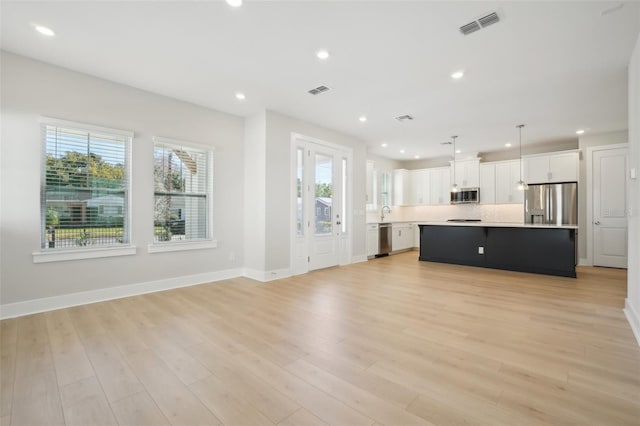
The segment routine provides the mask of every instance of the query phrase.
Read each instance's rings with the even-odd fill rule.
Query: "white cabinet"
[[[378,232],[379,232],[378,228],[378,224],[367,224],[367,239],[366,237],[367,245],[367,256],[375,256],[378,252],[378,238],[379,240]]]
[[[459,188],[472,188],[479,187],[479,159],[474,159],[468,160],[455,161],[455,182]],[[451,162],[451,180],[453,183],[454,167],[454,162]]]
[[[392,251],[406,250],[412,248],[414,243],[414,237],[413,224],[409,223],[393,223],[392,226]]]
[[[518,188],[518,182],[520,179],[520,160],[512,160],[514,161],[495,162],[495,175],[496,183],[495,202],[499,204],[520,203],[524,203],[524,191],[519,189]]]
[[[429,192],[430,170],[428,169],[411,170],[411,187],[410,200],[409,205],[422,205],[429,204]]]
[[[446,205],[450,204],[450,188],[451,184],[450,175],[450,167],[442,167],[440,168],[434,168],[430,169],[430,191],[428,204],[435,205]]]
[[[523,177],[525,182],[529,184],[563,182],[578,182],[579,159],[579,155],[577,151],[567,151],[558,153],[534,155],[523,157]]]
[[[486,163],[480,164],[480,202],[483,204],[510,204],[523,203],[524,197],[524,191],[517,189],[520,178],[520,160],[505,161]]]
[[[410,204],[411,186],[411,176],[409,171],[405,169],[394,169],[393,172],[393,205],[402,206]]]
[[[480,166],[480,204],[496,204],[496,170],[495,163],[482,163]]]
[[[367,161],[366,166],[366,204],[369,209],[375,209],[374,202],[375,185],[374,184],[375,177],[374,166],[374,161]]]

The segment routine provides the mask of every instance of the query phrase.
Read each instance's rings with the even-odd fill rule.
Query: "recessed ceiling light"
[[[403,150],[402,148],[399,152],[402,154],[406,153],[405,152],[404,148]]]
[[[360,122],[365,122],[367,121],[367,117],[363,115],[364,116],[360,116],[359,119]]]
[[[389,145],[387,143],[383,143],[382,142],[381,147],[385,148]]]
[[[330,56],[328,51],[323,49],[317,51],[316,55],[318,59],[325,60],[329,58],[329,56]]]
[[[226,2],[229,6],[234,7],[238,7],[242,6],[243,2],[243,0],[226,0]]]
[[[585,130],[581,129],[580,129],[576,131],[576,134],[581,135],[585,133]]]
[[[464,71],[460,70],[451,74],[451,78],[455,79],[459,79],[463,77],[464,75]]]
[[[51,29],[47,27],[39,25],[35,25],[35,30],[41,34],[46,36],[51,37],[55,36],[55,32]]]
[[[461,149],[460,151],[459,149],[455,151],[457,154],[461,153]]]
[[[419,159],[421,157],[419,155],[415,155],[414,157],[415,159]]]
[[[513,145],[510,143],[505,143],[505,147],[510,147]]]
[[[240,92],[237,92],[235,95],[235,97],[239,100],[245,100],[246,98],[245,94]]]

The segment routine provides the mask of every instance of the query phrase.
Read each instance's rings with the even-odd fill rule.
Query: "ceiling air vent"
[[[499,15],[495,12],[491,12],[471,22],[464,25],[459,28],[460,32],[464,35],[467,35],[484,28],[488,26],[496,23],[500,21]]]
[[[312,94],[313,95],[317,95],[319,94],[327,91],[330,90],[329,87],[322,85],[308,91],[308,93]]]
[[[412,116],[408,115],[403,115],[395,118],[397,121],[402,122],[410,121],[414,119]]]
[[[478,21],[483,28],[484,28],[495,23],[499,22],[499,16],[494,12],[491,13],[478,19]]]
[[[477,21],[472,22],[464,25],[460,27],[460,30],[462,34],[467,35],[476,31],[480,30],[481,28]]]

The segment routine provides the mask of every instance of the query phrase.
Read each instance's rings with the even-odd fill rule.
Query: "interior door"
[[[311,144],[308,153],[309,164],[308,171],[310,175],[308,181],[312,183],[307,188],[309,194],[306,198],[308,215],[308,253],[309,271],[338,265],[340,261],[340,248],[343,220],[343,180],[345,175],[342,170],[346,165],[340,152],[320,145]]]
[[[593,238],[593,260],[594,266],[601,266],[623,268],[627,268],[627,235],[626,198],[627,190],[626,186],[627,152],[626,148],[611,149],[594,151],[593,156],[593,222],[592,226]]]

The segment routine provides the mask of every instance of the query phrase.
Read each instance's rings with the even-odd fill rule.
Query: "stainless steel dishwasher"
[[[378,252],[377,256],[387,256],[392,250],[392,223],[380,223],[379,226]]]

